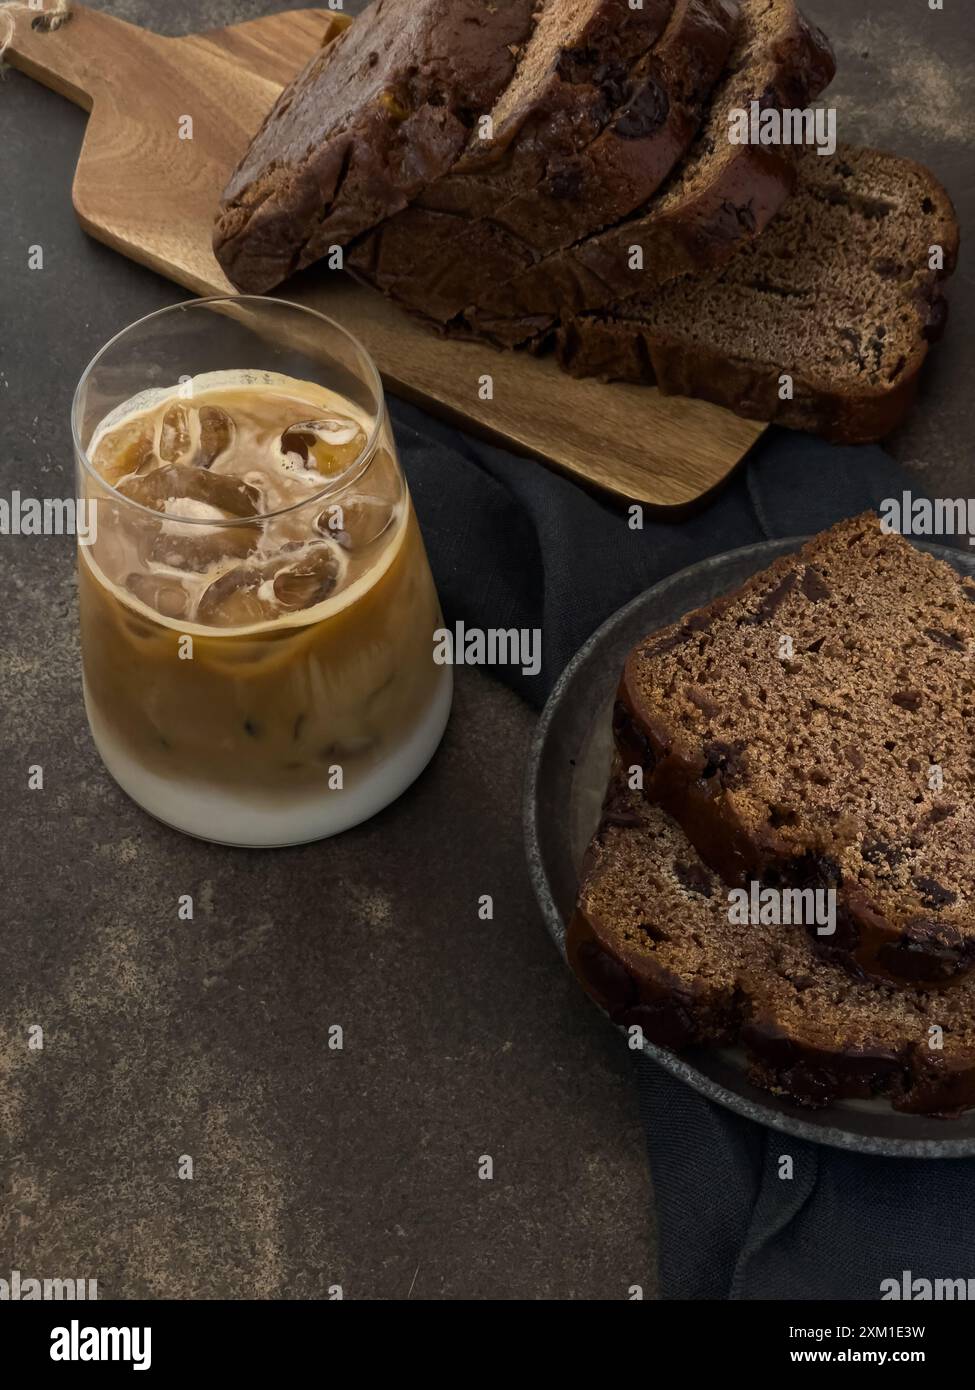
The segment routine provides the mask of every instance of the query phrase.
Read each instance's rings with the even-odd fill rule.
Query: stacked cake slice
[[[632,214],[575,242],[558,255],[545,255],[512,282],[493,286],[464,316],[468,326],[504,346],[517,346],[551,330],[564,317],[653,292],[677,277],[725,263],[739,248],[759,237],[792,194],[797,180],[793,147],[731,143],[729,136],[731,114],[758,104],[765,112],[805,106],[827,87],[835,72],[833,54],[824,35],[805,20],[792,0],[741,0],[734,42],[723,71],[705,106],[694,142],[670,179]]]
[[[887,1096],[898,1109],[948,1114],[975,1102],[975,741],[975,585],[867,516],[841,524],[749,581],[743,588],[645,640],[626,661],[614,720],[617,760],[602,822],[588,855],[570,940],[570,960],[588,990],[623,1024],[640,1024],[649,1040],[674,1049],[698,1043],[742,1043],[759,1083],[813,1105],[844,1097]]]
[[[705,1044],[742,1046],[754,1083],[806,1106],[823,1106],[842,1098],[886,1097],[899,1110],[949,1116],[975,1103],[975,982],[969,976],[954,988],[939,993],[858,978],[822,955],[799,927],[730,924],[727,885],[702,861],[674,821],[617,777],[610,791],[601,828],[589,851],[579,904],[568,935],[569,960],[585,988],[621,1025],[640,1027],[646,1039],[675,1052]]]
[[[788,0],[471,0],[377,0],[294,79],[270,112],[225,191],[215,230],[215,252],[231,280],[244,291],[263,291],[323,257],[387,294],[440,333],[555,354],[569,373],[652,384],[665,392],[704,397],[740,413],[856,443],[879,438],[900,424],[912,404],[922,363],[946,322],[941,284],[956,266],[959,233],[951,202],[932,175],[908,160],[864,149],[795,146],[794,133],[817,133],[811,106],[830,84],[836,67],[828,39]]]
[[[675,279],[652,295],[641,294],[593,312],[564,312],[557,337],[558,360],[571,374],[656,384],[667,393],[706,398],[748,417],[775,422],[849,444],[886,436],[904,417],[913,402],[929,346],[941,337],[948,312],[942,284],[957,263],[958,225],[948,196],[927,170],[905,159],[841,145],[833,158],[802,150],[797,159],[798,188],[763,236],[746,243],[725,266],[707,273]]]
[[[490,138],[474,137],[464,157],[415,204],[355,247],[348,262],[355,272],[427,319],[450,326],[471,306],[485,304],[544,257],[624,217],[653,197],[694,139],[705,104],[727,58],[738,19],[737,0],[675,0],[663,30],[660,0],[632,10],[624,0],[550,0],[509,86],[492,113]]]

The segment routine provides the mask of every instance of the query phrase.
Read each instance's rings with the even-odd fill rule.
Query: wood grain
[[[220,193],[250,138],[287,79],[349,21],[326,10],[294,11],[199,35],[169,39],[89,8],[75,5],[73,19],[52,34],[31,27],[31,15],[17,13],[9,62],[91,112],[73,187],[74,207],[90,235],[198,294],[234,293],[211,252],[211,227]],[[571,380],[553,362],[440,339],[374,293],[333,272],[318,267],[298,277],[279,293],[338,319],[364,342],[391,390],[464,425],[614,494],[662,509],[683,508],[721,484],[765,428],[706,403],[662,396],[654,389]],[[493,382],[493,399],[482,399],[485,377]],[[192,139],[183,136],[191,119]]]

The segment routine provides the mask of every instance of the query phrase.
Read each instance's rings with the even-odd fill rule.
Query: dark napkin
[[[540,465],[467,437],[405,404],[392,403],[396,434],[449,626],[542,629],[542,672],[529,678],[513,667],[486,668],[539,707],[569,659],[598,626],[627,601],[668,575],[709,556],[768,539],[814,533],[908,489],[920,493],[881,449],[834,447],[802,435],[773,430],[730,482],[707,506],[680,522],[645,517],[643,530],[629,529],[626,505],[599,497]],[[975,1204],[975,1162],[881,1159],[837,1151],[776,1133],[714,1105],[643,1057],[636,1064],[657,1208],[661,1293],[666,1298],[759,1299],[878,1299],[885,1277],[968,1278],[975,1249],[967,1216]],[[792,1157],[793,1179],[778,1177],[782,1154]]]

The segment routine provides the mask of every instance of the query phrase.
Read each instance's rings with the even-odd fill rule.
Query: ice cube
[[[219,456],[232,447],[236,432],[233,418],[221,407],[206,405],[197,410],[175,402],[167,410],[161,423],[159,452],[162,460],[168,463],[190,464],[208,470]]]
[[[200,441],[197,459],[199,466],[209,469],[219,456],[232,447],[236,433],[236,428],[232,417],[223,409],[213,406],[202,406],[199,412],[200,432]]]
[[[248,558],[258,546],[261,537],[259,531],[253,528],[221,526],[210,528],[180,528],[179,533],[163,529],[149,547],[148,557],[153,563],[171,568],[201,573],[217,564],[231,559],[240,560]]]
[[[129,572],[143,568],[147,549],[163,525],[156,516],[136,511],[122,502],[99,499],[97,515],[97,535],[89,553],[96,564],[113,583],[124,584]]]
[[[165,617],[176,619],[185,617],[189,610],[189,594],[178,578],[162,577],[133,572],[126,578],[126,588],[148,607],[156,611]]]
[[[265,584],[265,566],[253,565],[241,565],[232,569],[210,584],[200,599],[197,612],[198,620],[203,624],[220,627],[232,627],[247,626],[273,619],[280,611],[275,603],[263,596],[260,591]]]
[[[165,463],[180,463],[188,456],[191,443],[190,423],[187,410],[182,404],[174,403],[166,411],[161,422],[159,451],[160,457]]]
[[[312,607],[328,598],[337,585],[341,571],[341,564],[338,556],[332,547],[324,544],[305,548],[303,552],[278,567],[273,579],[272,589],[274,597],[284,611],[295,611]]]
[[[324,601],[336,588],[344,566],[339,551],[327,544],[308,545],[288,546],[284,553],[270,560],[237,566],[211,583],[200,600],[198,615],[201,622],[215,626],[234,627],[269,621],[284,614],[310,608]]]
[[[367,442],[365,433],[356,420],[334,412],[315,420],[297,423],[289,427],[282,435],[281,446],[285,467],[293,472],[319,474],[326,477],[338,475],[351,466],[364,450]]]
[[[392,520],[394,508],[386,499],[362,494],[350,496],[340,503],[331,504],[321,512],[316,522],[316,528],[320,533],[329,537],[346,549],[357,549],[365,547],[382,535]]]
[[[110,486],[115,486],[124,478],[143,470],[155,460],[152,428],[143,416],[129,420],[105,435],[94,451],[93,462],[97,472]]]
[[[221,517],[253,517],[261,511],[261,495],[257,488],[230,475],[213,473],[187,464],[162,464],[143,476],[129,477],[119,484],[119,491],[132,500],[146,507],[173,516],[200,517],[200,511],[191,504],[204,504],[214,509]]]

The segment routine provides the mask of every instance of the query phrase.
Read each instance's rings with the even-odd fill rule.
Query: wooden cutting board
[[[195,36],[175,38],[161,36],[76,4],[70,20],[52,33],[31,9],[10,10],[14,27],[9,62],[91,112],[73,188],[74,205],[84,228],[94,237],[199,294],[233,292],[210,250],[213,215],[228,176],[283,84],[349,21],[325,9],[294,11]],[[702,402],[663,397],[655,389],[572,380],[549,361],[438,339],[380,296],[343,276],[313,269],[278,292],[336,318],[364,341],[390,390],[482,434],[613,493],[661,509],[683,508],[721,484],[765,428]],[[494,400],[480,400],[479,383],[486,374],[493,378]]]

